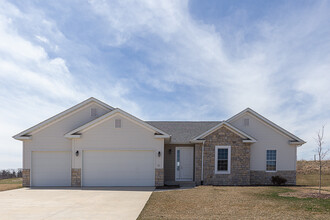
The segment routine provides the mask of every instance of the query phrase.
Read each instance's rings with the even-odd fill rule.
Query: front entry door
[[[176,156],[175,171],[176,181],[193,181],[193,147],[176,147]]]

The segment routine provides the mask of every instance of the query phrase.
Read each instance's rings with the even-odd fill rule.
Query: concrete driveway
[[[109,188],[91,188],[75,189],[71,188],[41,189],[33,189],[25,188],[0,192],[0,219],[6,219],[72,219],[136,219],[142,210],[145,204],[148,200],[154,188],[152,187],[111,187]]]

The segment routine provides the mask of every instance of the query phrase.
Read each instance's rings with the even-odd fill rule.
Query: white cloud
[[[311,158],[314,143],[312,138],[317,130],[330,116],[326,111],[330,111],[329,92],[330,79],[329,70],[330,56],[328,52],[330,48],[328,38],[330,34],[329,25],[329,5],[323,1],[313,7],[292,9],[283,7],[282,17],[271,16],[266,20],[257,20],[244,30],[236,30],[232,33],[225,32],[231,29],[226,27],[224,22],[219,22],[223,27],[216,28],[193,19],[190,15],[187,1],[145,1],[130,2],[122,1],[109,3],[96,1],[91,2],[96,13],[103,16],[108,22],[108,31],[118,34],[116,38],[121,38],[117,46],[130,46],[142,51],[146,52],[146,57],[156,66],[160,66],[158,70],[141,67],[141,79],[149,77],[146,82],[161,91],[170,92],[175,90],[174,85],[185,85],[198,88],[205,87],[202,98],[191,104],[188,108],[194,108],[194,114],[184,114],[185,109],[170,108],[176,115],[185,119],[194,119],[197,113],[206,111],[205,116],[212,111],[218,110],[224,112],[229,116],[249,106],[273,120],[280,125],[307,140],[308,144],[298,150],[299,158]],[[155,35],[162,40],[163,45],[154,50],[149,48],[153,46],[145,42],[137,43],[137,39]],[[253,29],[257,33],[254,40],[245,41],[244,35]],[[232,35],[232,39],[225,41],[222,35]],[[205,104],[211,108],[205,110]],[[232,46],[224,47],[225,43]]]
[[[108,89],[103,88],[98,85],[93,85],[93,88],[89,88],[87,83],[80,81],[77,75],[72,74],[65,59],[53,54],[51,58],[43,42],[55,49],[59,47],[57,43],[67,43],[69,40],[59,31],[55,24],[50,21],[46,18],[40,18],[43,14],[33,9],[33,13],[23,12],[11,4],[6,2],[0,2],[0,101],[1,105],[0,114],[0,168],[16,168],[21,166],[21,143],[11,138],[15,134],[46,119],[87,98],[94,96],[104,100],[112,101],[111,104],[129,108],[134,112],[138,112],[138,108],[134,102],[130,101],[123,97],[127,92],[128,88],[123,89],[120,82],[112,83],[112,85],[105,83],[104,88],[110,87],[111,91],[106,92]],[[32,34],[33,38],[29,38],[30,33],[20,33],[21,29],[30,24],[33,28]],[[39,24],[45,27],[44,34],[36,35],[33,32],[42,32],[42,28],[36,26]],[[23,21],[19,20],[24,17]]]
[[[47,13],[32,4],[23,11],[3,0],[0,5],[0,103],[8,107],[0,109],[0,133],[1,145],[0,167],[17,165],[17,159],[10,164],[8,158],[18,158],[21,153],[20,143],[9,138],[14,134],[45,119],[90,96],[94,96],[143,118],[183,120],[221,120],[227,118],[218,115],[230,116],[249,106],[310,143],[299,149],[299,158],[303,157],[307,159],[312,157],[313,137],[322,124],[329,123],[330,111],[329,93],[330,76],[328,72],[330,60],[329,25],[329,5],[324,2],[307,9],[283,9],[281,18],[274,15],[262,20],[256,20],[243,29],[228,28],[231,24],[225,19],[214,25],[205,24],[202,20],[195,20],[190,16],[188,1],[90,1],[92,17],[97,16],[98,24],[104,24],[102,40],[105,45],[118,49],[127,48],[143,53],[143,62],[132,61],[131,77],[114,77],[111,72],[120,71],[100,67],[89,60],[88,53],[96,51],[97,36],[91,40],[90,45],[83,45],[76,41],[80,33],[72,40],[66,35],[66,31],[58,26],[56,18],[47,17]],[[170,96],[176,101],[147,100],[153,104],[153,108],[146,108],[144,103],[135,104],[133,87],[154,92],[149,88],[142,88],[145,84],[159,92]],[[191,96],[186,99],[178,94],[178,88],[189,89]],[[81,64],[80,69],[72,71],[72,61]],[[87,77],[81,73],[84,67],[91,71]],[[254,36],[247,41],[247,35],[253,32]],[[95,74],[104,70],[107,74]],[[63,22],[64,17],[60,17],[58,22]]]
[[[50,41],[46,38],[38,35],[34,36],[37,37],[35,38],[41,41],[41,42],[46,43],[48,44],[49,42]]]

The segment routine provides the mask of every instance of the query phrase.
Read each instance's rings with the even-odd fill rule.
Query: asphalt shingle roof
[[[189,141],[205,132],[212,128],[218,124],[222,122],[220,121],[147,121],[145,122],[163,131],[170,135],[171,135],[171,139],[170,143],[189,143]]]

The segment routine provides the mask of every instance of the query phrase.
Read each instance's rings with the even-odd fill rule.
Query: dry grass
[[[308,186],[318,186],[319,184],[319,175],[317,174],[301,174],[297,173],[296,181],[297,185]],[[326,174],[322,175],[322,186],[330,186],[330,175],[324,175]]]
[[[319,173],[319,167],[317,162],[313,161],[297,161],[297,185],[312,186],[318,186],[319,182],[319,176],[318,171]],[[330,160],[326,160],[328,161],[324,161],[322,171],[322,186],[330,186]]]
[[[21,188],[22,186],[22,178],[13,178],[11,179],[6,179],[0,180],[0,191],[4,191],[14,189]]]
[[[278,196],[280,194],[302,189],[302,187],[229,187],[200,186],[192,189],[182,190],[175,190],[159,192],[154,192],[140,215],[139,219],[227,219],[317,219],[329,219],[330,211],[330,200],[321,199],[286,197]]]
[[[319,170],[319,167],[318,162],[313,161],[309,161],[299,160],[301,161],[297,161],[297,174],[305,174],[303,175],[310,174],[318,174]],[[322,173],[326,175],[330,175],[330,160],[325,160],[327,161],[323,161]]]

